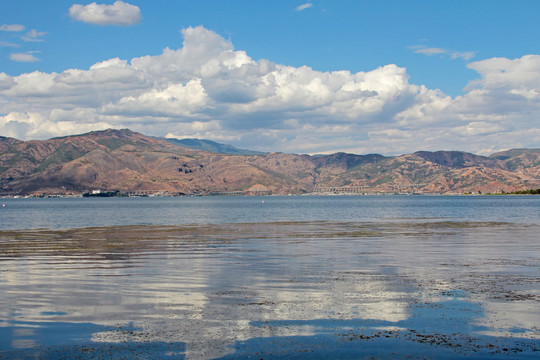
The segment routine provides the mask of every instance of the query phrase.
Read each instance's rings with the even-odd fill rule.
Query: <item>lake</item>
[[[306,196],[268,197],[100,198],[54,199],[0,199],[0,276],[0,358],[15,359],[99,358],[216,359],[340,358],[345,359],[449,359],[462,358],[537,359],[540,355],[540,197],[528,196]]]

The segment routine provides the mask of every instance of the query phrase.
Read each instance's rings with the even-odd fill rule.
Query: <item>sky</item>
[[[25,140],[37,140],[110,128],[126,128],[153,136],[208,139],[254,150],[317,154],[339,152],[397,155],[422,150],[457,150],[486,155],[511,148],[540,148],[540,0],[457,0],[301,0],[229,0],[140,0],[84,2],[75,0],[0,0],[0,135]]]

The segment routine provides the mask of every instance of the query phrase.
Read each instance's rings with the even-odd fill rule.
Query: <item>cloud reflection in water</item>
[[[538,246],[533,240],[538,228],[514,224],[423,221],[402,223],[310,222],[240,224],[197,226],[135,226],[60,230],[0,231],[2,273],[0,277],[0,318],[4,333],[10,333],[11,343],[3,343],[2,348],[11,351],[24,348],[19,341],[25,340],[28,348],[38,352],[54,346],[74,348],[62,338],[51,340],[42,331],[26,330],[33,326],[46,329],[54,324],[94,324],[107,327],[92,332],[84,342],[95,345],[111,344],[119,348],[126,344],[177,344],[170,354],[190,358],[215,358],[227,355],[240,357],[256,350],[253,346],[264,347],[265,339],[281,345],[295,337],[305,348],[322,350],[312,340],[322,341],[336,351],[361,351],[361,340],[367,338],[392,346],[428,346],[421,351],[460,353],[482,351],[512,357],[503,351],[509,342],[526,352],[540,349],[537,311],[539,278],[534,268],[538,261]],[[282,352],[293,351],[285,345],[273,348]]]

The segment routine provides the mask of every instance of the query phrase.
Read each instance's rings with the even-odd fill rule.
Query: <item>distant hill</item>
[[[0,195],[55,194],[80,194],[93,190],[145,193],[152,192],[165,192],[173,194],[263,194],[402,193],[458,194],[473,192],[508,192],[540,188],[540,149],[518,149],[494,154],[488,157],[457,151],[419,152],[392,157],[386,157],[378,154],[360,155],[341,153],[317,156],[278,153],[260,154],[243,154],[244,150],[204,140],[184,139],[189,141],[154,138],[126,129],[118,130],[111,129],[41,141],[24,141],[0,136]],[[206,146],[200,150],[189,146]]]
[[[481,165],[495,168],[502,165],[490,157],[486,157],[464,152],[456,151],[438,151],[434,152],[422,151],[414,152],[414,154],[426,160],[434,163],[452,168],[464,168],[470,166],[476,166]]]
[[[509,150],[495,153],[489,156],[491,158],[502,160],[506,160],[511,158],[518,157],[523,155],[528,156],[526,155],[536,154],[540,153],[540,149],[513,149]]]
[[[261,152],[238,148],[231,145],[223,144],[219,143],[209,140],[205,140],[193,138],[180,139],[168,138],[158,138],[168,142],[172,144],[181,146],[197,150],[201,150],[225,154],[236,155],[261,155],[265,152]]]

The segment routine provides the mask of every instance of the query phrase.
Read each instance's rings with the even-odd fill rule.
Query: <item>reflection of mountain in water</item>
[[[188,358],[212,358],[227,355],[240,357],[262,351],[296,355],[295,350],[331,351],[360,353],[378,348],[386,355],[405,344],[418,354],[440,354],[449,357],[476,353],[514,356],[503,348],[517,348],[527,354],[540,347],[538,328],[522,319],[539,316],[534,311],[539,300],[530,285],[538,282],[535,238],[539,228],[517,224],[430,221],[365,223],[351,222],[305,222],[186,226],[136,226],[78,229],[57,231],[45,230],[0,232],[2,272],[0,280],[0,299],[0,317],[16,332],[25,327],[23,323],[93,323],[110,326],[96,329],[92,336],[96,348],[106,344],[119,348],[127,342],[141,344],[142,351],[165,343],[176,348],[170,350]],[[515,313],[527,315],[511,319],[489,310],[502,302]],[[52,341],[38,331],[28,336],[36,344]],[[524,300],[509,301],[511,294],[520,294]]]

